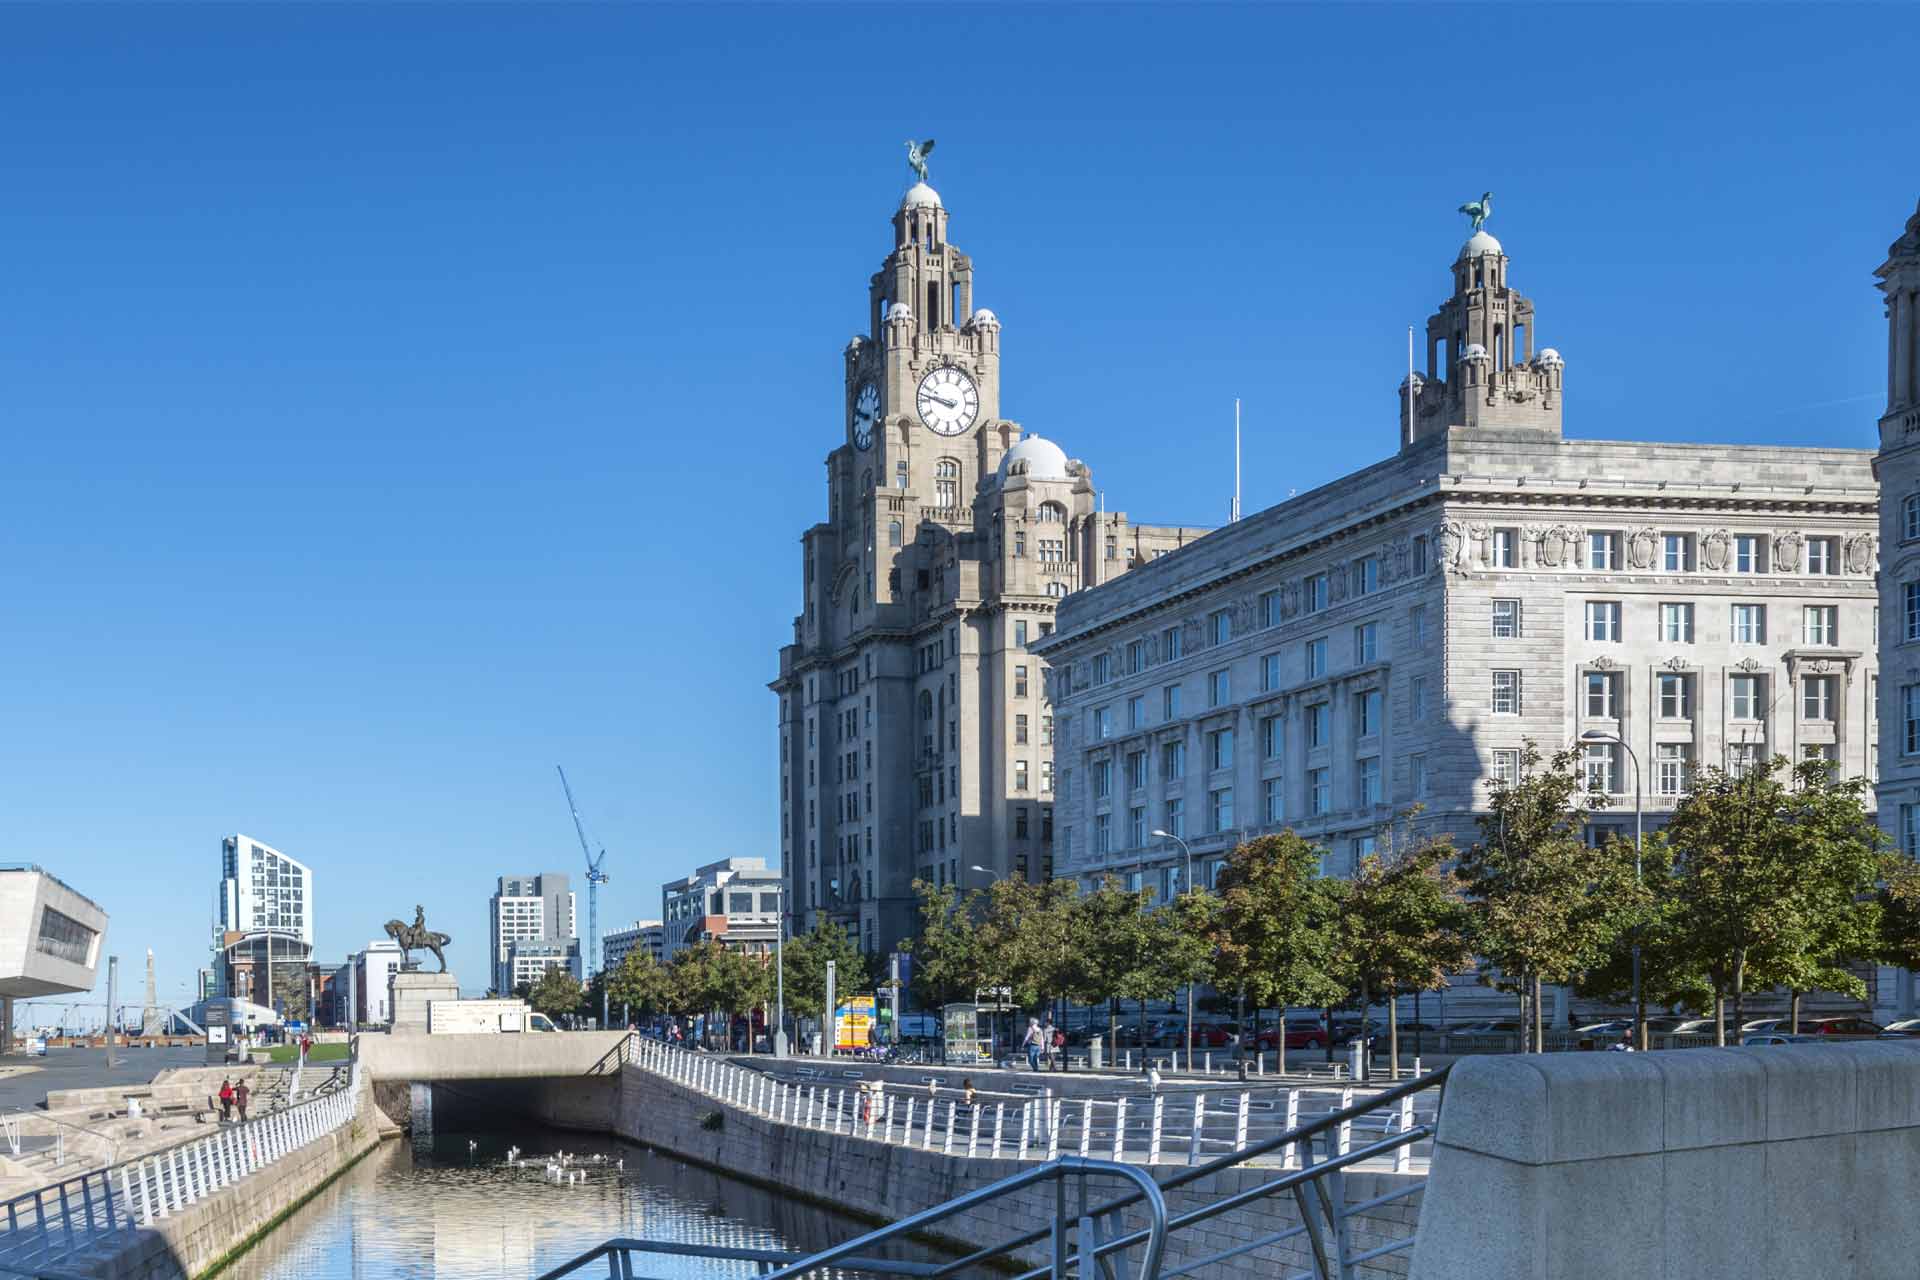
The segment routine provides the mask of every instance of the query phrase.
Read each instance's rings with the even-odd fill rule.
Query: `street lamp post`
[[[1194,1029],[1194,982],[1190,979],[1187,985],[1186,1002],[1185,1058],[1189,1072],[1192,1064]],[[1182,882],[1183,893],[1192,891],[1191,874],[1191,852],[1186,840],[1165,830],[1156,829],[1152,833],[1153,837],[1173,840],[1180,845],[1184,860],[1184,866]]]
[[[783,945],[786,918],[784,882],[776,890],[778,906],[776,933],[776,1024],[772,1040],[772,1047],[775,1058],[784,1058],[789,1055],[784,1020],[784,978]]]
[[[1642,852],[1643,830],[1642,775],[1640,762],[1632,747],[1619,735],[1591,729],[1581,735],[1581,742],[1617,744],[1626,751],[1633,765],[1635,778],[1635,863],[1636,889],[1642,885]],[[1642,957],[1639,927],[1636,923],[1631,949],[1633,999],[1635,1008],[1634,1045],[1636,1051],[1647,1051],[1646,1023],[1642,982]]]

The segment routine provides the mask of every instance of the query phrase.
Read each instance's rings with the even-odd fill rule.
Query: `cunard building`
[[[1087,465],[1003,415],[1000,391],[1002,324],[991,311],[974,306],[974,262],[949,239],[949,213],[924,180],[908,190],[892,217],[890,251],[868,283],[863,327],[844,350],[845,395],[838,441],[826,455],[826,518],[801,536],[801,607],[771,687],[778,696],[782,864],[792,926],[804,930],[823,919],[842,925],[869,951],[886,950],[917,927],[914,879],[979,889],[998,877],[1044,880],[1054,875],[1056,713],[1047,696],[1047,661],[1032,648],[1053,631],[1062,602],[1199,538],[1204,530],[1139,526],[1099,505]]]

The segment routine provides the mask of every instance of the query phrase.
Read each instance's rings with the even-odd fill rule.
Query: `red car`
[[[1327,1042],[1327,1035],[1320,1021],[1311,1019],[1289,1019],[1286,1024],[1286,1049],[1291,1050],[1310,1050],[1322,1048]],[[1256,1050],[1269,1051],[1276,1049],[1280,1040],[1278,1028],[1268,1027],[1261,1030],[1254,1040]]]
[[[1800,1033],[1814,1036],[1840,1038],[1876,1038],[1885,1030],[1878,1024],[1866,1019],[1857,1017],[1832,1017],[1809,1021],[1802,1019]]]

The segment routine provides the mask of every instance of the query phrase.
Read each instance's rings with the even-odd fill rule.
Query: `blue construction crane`
[[[597,903],[599,886],[611,878],[602,868],[606,857],[606,851],[603,847],[597,859],[592,853],[563,768],[556,765],[586,864],[586,877],[589,888],[589,920],[588,953],[582,971],[588,981],[600,967]],[[605,1011],[603,1007],[603,1026]]]

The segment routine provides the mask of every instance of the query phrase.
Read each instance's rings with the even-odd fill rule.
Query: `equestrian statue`
[[[415,922],[410,926],[398,919],[388,920],[384,931],[401,946],[403,954],[403,968],[414,968],[409,953],[416,948],[430,951],[440,963],[440,972],[446,973],[446,962],[442,948],[451,942],[450,935],[425,928],[423,908],[417,904]]]

